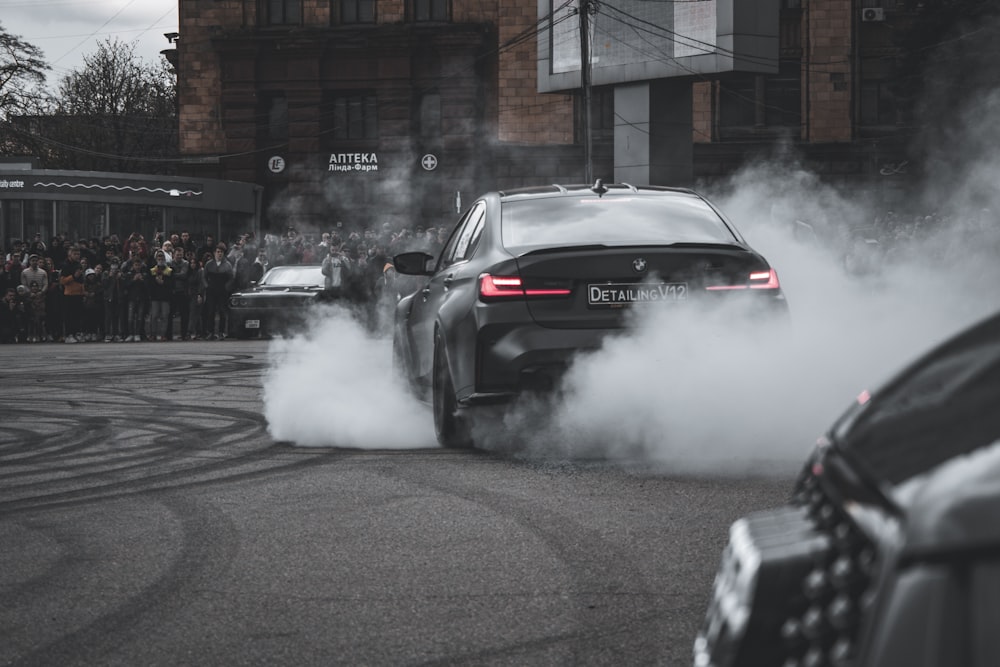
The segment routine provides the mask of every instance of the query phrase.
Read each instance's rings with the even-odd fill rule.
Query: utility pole
[[[583,115],[583,135],[585,184],[593,184],[592,150],[591,75],[590,39],[589,16],[592,10],[596,11],[596,0],[579,0],[580,5],[578,9],[580,28],[581,80]]]

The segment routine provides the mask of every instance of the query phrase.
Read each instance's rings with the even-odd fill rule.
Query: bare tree
[[[62,77],[55,98],[55,111],[47,121],[46,140],[60,158],[48,167],[110,171],[141,171],[149,173],[170,173],[177,153],[176,126],[176,82],[167,62],[149,65],[135,55],[135,44],[109,39],[98,44],[96,52],[85,56],[82,68]]]
[[[10,115],[22,113],[35,108],[35,103],[40,95],[40,91],[45,82],[45,72],[51,68],[44,60],[42,51],[30,43],[23,41],[20,36],[9,34],[0,23],[0,120],[6,120]]]
[[[18,36],[8,33],[0,24],[0,155],[26,155],[39,156],[46,147],[37,145],[29,124],[24,119],[42,112],[49,107],[50,97],[44,87],[46,78],[45,73],[51,67],[44,61],[42,51]]]

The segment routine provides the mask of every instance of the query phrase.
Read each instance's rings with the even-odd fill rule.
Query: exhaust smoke
[[[366,449],[407,449],[437,446],[430,414],[393,376],[390,340],[374,336],[348,309],[338,306],[327,306],[318,310],[306,333],[286,339],[275,339],[268,345],[269,367],[264,380],[264,403],[269,432],[274,439],[309,447],[340,447]]]
[[[522,401],[504,416],[505,429],[483,429],[482,447],[526,458],[565,461],[598,460],[700,475],[786,474],[796,472],[815,441],[862,390],[875,388],[917,355],[971,323],[1000,309],[1000,189],[1000,156],[986,148],[1000,143],[995,122],[1000,93],[985,88],[940,136],[948,140],[922,147],[923,164],[897,164],[883,174],[887,181],[845,191],[831,187],[785,154],[744,169],[721,187],[702,188],[776,269],[791,309],[791,329],[781,332],[731,314],[707,313],[683,304],[684,312],[637,308],[634,328],[608,340],[600,351],[578,356],[555,399]],[[301,444],[367,448],[435,446],[428,406],[413,400],[391,370],[391,342],[386,338],[373,338],[342,310],[319,321],[307,335],[273,344],[265,391],[266,414],[274,437]],[[909,168],[923,176],[901,210],[892,210],[890,180]]]

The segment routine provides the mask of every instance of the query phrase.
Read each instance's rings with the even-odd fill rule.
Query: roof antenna
[[[602,179],[597,179],[593,187],[592,186],[592,191],[601,196],[607,192],[608,192],[608,188],[603,185]]]

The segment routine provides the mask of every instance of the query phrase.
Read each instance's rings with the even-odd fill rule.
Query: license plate
[[[243,328],[250,329],[260,329],[260,320],[255,319],[251,320],[246,320]]]
[[[688,288],[687,283],[605,283],[588,285],[588,304],[592,307],[621,307],[636,303],[677,302],[686,300]]]

